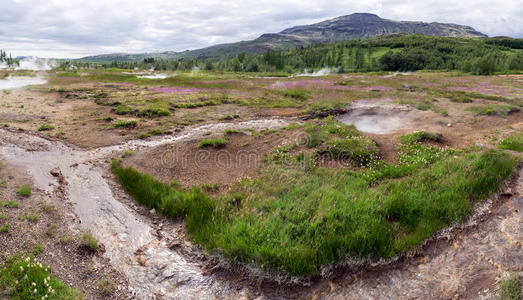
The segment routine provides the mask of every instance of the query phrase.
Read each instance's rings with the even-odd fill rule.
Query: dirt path
[[[204,266],[196,259],[197,251],[191,254],[186,250],[194,247],[184,242],[182,224],[167,226],[142,215],[122,191],[107,178],[107,159],[124,150],[134,150],[166,144],[201,135],[205,132],[249,127],[257,129],[283,127],[289,123],[283,120],[271,119],[237,123],[224,123],[190,128],[178,134],[147,140],[136,140],[119,145],[84,151],[71,148],[58,141],[52,141],[22,133],[15,133],[0,129],[0,155],[11,164],[24,169],[31,175],[37,188],[52,194],[59,185],[64,186],[68,200],[72,202],[82,228],[91,231],[106,247],[106,255],[115,267],[123,271],[128,277],[132,291],[137,299],[147,299],[162,295],[170,299],[231,299],[259,297],[263,299],[283,297],[274,289],[266,293],[243,283],[239,284],[207,273]],[[523,183],[523,171],[520,171],[519,181],[515,186],[510,199],[502,201],[484,221],[466,229],[450,242],[442,242],[430,247],[423,257],[408,262],[403,266],[372,273],[342,276],[336,279],[322,281],[310,289],[302,289],[296,293],[307,298],[354,299],[473,298],[492,296],[496,278],[503,272],[521,271],[523,267],[522,235]],[[66,181],[61,183],[49,172],[57,167]]]

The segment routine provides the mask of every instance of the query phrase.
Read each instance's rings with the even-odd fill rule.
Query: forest
[[[231,58],[216,61],[204,58],[167,60],[152,57],[137,61],[117,61],[96,63],[78,60],[61,62],[61,68],[66,69],[73,65],[78,68],[112,68],[131,69],[180,70],[187,71],[197,69],[212,71],[243,72],[273,72],[292,73],[329,68],[340,73],[353,72],[402,71],[430,70],[451,71],[455,70],[478,75],[486,75],[498,73],[513,73],[523,71],[523,40],[503,37],[476,39],[395,34],[377,37],[365,40],[351,40],[343,42],[310,45],[284,51],[267,50],[264,54],[258,55],[241,53]]]

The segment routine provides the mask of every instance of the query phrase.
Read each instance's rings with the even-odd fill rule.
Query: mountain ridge
[[[180,52],[168,51],[135,54],[119,53],[106,54],[84,57],[79,60],[90,61],[135,60],[151,57],[162,59],[180,59],[185,58],[216,59],[232,57],[241,52],[260,54],[270,49],[275,50],[283,50],[318,43],[336,42],[353,39],[366,39],[385,34],[420,34],[434,36],[477,38],[487,37],[488,36],[468,26],[449,23],[412,21],[399,21],[384,19],[375,14],[367,13],[354,13],[308,25],[300,25],[288,28],[276,33],[266,33],[253,40],[215,45],[199,49]]]

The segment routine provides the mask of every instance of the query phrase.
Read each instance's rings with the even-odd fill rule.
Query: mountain
[[[258,54],[263,53],[269,49],[280,50],[317,43],[324,43],[355,39],[366,39],[381,35],[402,33],[452,37],[475,38],[487,37],[487,35],[477,31],[472,27],[454,24],[432,22],[432,23],[405,21],[396,21],[381,18],[375,14],[365,13],[355,13],[314,24],[292,27],[277,33],[264,34],[253,40],[227,44],[222,44],[191,51],[177,52],[170,51],[158,53],[130,54],[120,53],[94,56],[82,58],[81,60],[89,61],[138,60],[146,57],[165,58],[183,58],[218,59],[226,57],[232,57],[241,52],[254,53]]]

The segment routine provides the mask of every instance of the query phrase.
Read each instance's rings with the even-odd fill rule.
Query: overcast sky
[[[73,57],[116,52],[147,52],[168,50],[179,51],[199,48],[215,44],[253,39],[263,33],[280,31],[290,26],[309,24],[331,18],[356,12],[366,12],[375,13],[384,18],[398,20],[454,23],[471,26],[489,36],[504,35],[523,38],[523,0],[443,0],[439,1],[413,0],[409,1],[395,0],[368,0],[364,1],[330,0],[238,0],[234,1],[220,0],[6,0],[0,0],[0,48],[12,52],[14,56],[31,55],[46,57]]]

